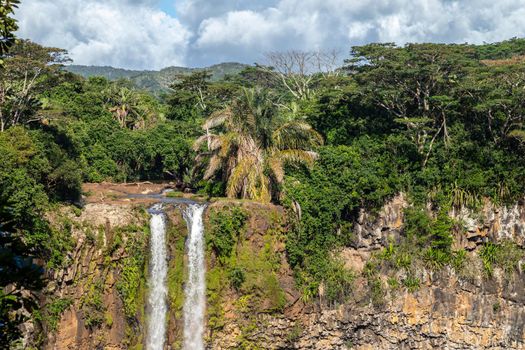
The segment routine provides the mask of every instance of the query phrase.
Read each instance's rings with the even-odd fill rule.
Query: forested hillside
[[[137,88],[146,90],[155,94],[169,91],[169,86],[176,80],[185,75],[189,75],[195,72],[203,71],[207,71],[211,74],[210,81],[214,82],[222,80],[228,75],[233,75],[238,73],[244,69],[246,65],[235,63],[221,63],[205,68],[168,67],[158,71],[151,71],[131,70],[109,67],[86,66],[76,65],[67,65],[63,69],[81,76],[85,78],[96,77],[103,77],[111,81],[115,80],[124,79],[128,80]]]
[[[199,193],[210,198],[227,196],[283,205],[289,214],[286,237],[286,255],[305,300],[317,297],[321,286],[325,299],[332,305],[345,300],[353,277],[330,252],[352,243],[351,229],[361,209],[374,210],[402,191],[412,205],[406,212],[407,227],[402,242],[392,242],[389,253],[367,265],[371,281],[384,261],[409,268],[412,260],[420,260],[435,268],[464,264],[464,251],[453,249],[451,235],[456,223],[446,214],[453,208],[478,208],[485,199],[498,204],[512,203],[523,198],[525,186],[525,39],[513,39],[499,43],[481,45],[429,44],[374,44],[352,47],[342,68],[321,64],[320,56],[311,53],[283,52],[273,66],[231,66],[217,74],[216,68],[183,74],[112,72],[110,78],[91,76],[87,79],[62,68],[69,61],[66,51],[23,40],[11,47],[0,70],[0,282],[2,289],[0,293],[0,343],[6,344],[19,338],[17,326],[27,315],[12,316],[11,311],[22,305],[36,311],[39,306],[26,293],[12,294],[15,289],[39,290],[43,270],[59,268],[72,245],[68,229],[53,230],[45,214],[63,202],[81,207],[82,182],[124,182],[158,180],[174,182],[179,190]],[[487,247],[485,263],[488,273],[505,249],[516,253],[515,247],[493,245]],[[402,281],[409,288],[420,283],[415,278]],[[84,69],[75,72],[92,75]]]

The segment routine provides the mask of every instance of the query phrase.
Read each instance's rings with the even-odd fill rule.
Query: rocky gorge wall
[[[462,210],[450,213],[465,229],[455,235],[455,248],[466,248],[469,257],[466,271],[460,272],[448,267],[436,271],[422,266],[415,272],[420,281],[417,289],[389,285],[392,275],[402,278],[405,272],[382,269],[375,278],[382,286],[379,299],[374,297],[367,271],[367,264],[375,254],[400,238],[404,223],[403,210],[408,204],[402,195],[391,200],[377,213],[362,212],[354,226],[354,238],[351,246],[337,252],[347,268],[353,270],[356,276],[349,300],[343,304],[329,307],[320,300],[303,301],[285,257],[286,226],[283,208],[246,201],[219,201],[211,205],[206,214],[206,234],[211,232],[211,220],[217,213],[241,208],[248,215],[246,226],[236,244],[233,262],[226,268],[213,252],[208,251],[208,325],[205,339],[209,349],[525,349],[525,284],[521,269],[509,275],[497,267],[489,278],[484,272],[481,261],[476,258],[483,244],[488,241],[501,242],[509,240],[525,248],[525,206],[518,204],[509,208],[499,208],[487,203],[477,212]],[[144,209],[149,203],[102,200],[87,204],[81,213],[68,212],[64,213],[72,221],[74,246],[68,257],[69,264],[63,269],[49,272],[49,283],[40,297],[44,304],[60,306],[51,319],[56,325],[50,326],[50,313],[41,332],[40,344],[46,349],[142,349],[145,313],[144,296],[147,289],[147,258],[148,216]],[[171,207],[168,211],[168,243],[170,251],[168,349],[179,349],[181,345],[182,291],[185,275],[184,249],[185,225],[176,209]],[[232,265],[246,271],[244,286],[238,290],[228,283],[228,275]],[[28,333],[34,337],[39,333],[39,322],[27,325]],[[133,252],[141,250],[146,260],[137,262]]]
[[[259,315],[254,322],[256,331],[247,336],[254,348],[277,349],[492,349],[525,349],[525,281],[521,266],[518,272],[509,275],[497,268],[491,277],[486,276],[480,260],[475,258],[486,241],[499,242],[509,240],[524,248],[525,228],[525,206],[518,204],[509,208],[497,208],[487,202],[479,212],[464,210],[449,213],[465,228],[455,235],[455,247],[467,249],[469,258],[464,272],[459,273],[448,267],[435,271],[423,267],[416,272],[421,283],[415,291],[398,287],[388,288],[388,275],[392,271],[383,271],[379,278],[384,288],[381,302],[376,305],[371,300],[369,283],[365,275],[365,265],[372,255],[388,246],[390,242],[398,240],[404,224],[403,210],[408,204],[402,195],[388,202],[377,214],[370,214],[363,211],[354,227],[355,238],[352,247],[344,249],[340,254],[346,265],[357,273],[351,300],[334,308],[321,307],[321,303],[303,304],[300,299],[293,299],[287,305],[282,315]],[[242,328],[233,318],[214,339],[212,349],[226,349],[237,348],[241,343]]]
[[[147,215],[143,210],[129,205],[101,204],[87,204],[80,216],[70,215],[74,228],[71,232],[76,245],[68,255],[69,265],[63,269],[49,272],[49,282],[44,291],[46,311],[59,301],[66,301],[53,326],[49,317],[45,317],[44,339],[41,346],[46,349],[120,349],[125,348],[140,340],[142,325],[137,326],[138,341],[129,335],[130,329],[127,324],[123,298],[119,294],[117,284],[122,272],[121,264],[129,257],[129,252],[125,248],[127,243],[135,239],[141,249],[146,249]],[[143,319],[143,315],[139,312],[138,319]],[[144,280],[138,276],[138,281]]]

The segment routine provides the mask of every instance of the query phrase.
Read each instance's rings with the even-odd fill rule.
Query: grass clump
[[[184,196],[184,193],[180,191],[168,191],[170,192],[166,192],[166,197],[171,198],[180,198]]]
[[[57,330],[58,324],[60,320],[62,313],[70,307],[73,303],[72,299],[66,298],[58,298],[53,300],[49,303],[41,310],[35,311],[34,316],[35,320],[41,321],[47,326],[49,330],[53,332]]]
[[[495,267],[499,267],[508,275],[512,273],[518,269],[520,261],[525,257],[523,249],[518,246],[513,242],[507,241],[500,243],[496,243],[488,242],[480,249],[479,253],[483,266],[485,272],[488,276],[492,276]]]

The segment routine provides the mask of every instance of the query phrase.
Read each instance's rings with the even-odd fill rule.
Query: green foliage
[[[368,284],[370,289],[370,293],[371,301],[373,305],[380,306],[384,305],[386,292],[383,286],[381,279],[376,277],[377,278],[369,279]]]
[[[298,282],[304,285],[304,290],[316,297],[319,284],[329,276],[343,277],[334,266],[335,262],[330,257],[329,252],[339,246],[350,244],[352,240],[351,225],[356,218],[360,207],[373,207],[380,204],[387,198],[397,192],[399,178],[391,170],[390,162],[383,146],[375,144],[370,140],[359,140],[366,147],[352,146],[324,147],[320,151],[320,156],[312,170],[297,169],[286,179],[284,189],[284,204],[288,208],[289,216],[297,221],[291,223],[292,232],[287,237],[286,246],[289,262],[297,270]],[[339,282],[346,287],[347,283],[344,278]],[[338,295],[342,297],[341,293],[335,292],[330,297]],[[329,284],[336,286],[337,281]]]
[[[39,289],[43,270],[29,262],[33,257],[44,258],[49,268],[59,268],[68,263],[67,254],[72,248],[72,223],[58,216],[52,228],[45,215],[59,203],[76,203],[80,198],[81,182],[167,180],[211,196],[239,196],[280,203],[287,209],[286,253],[305,301],[322,300],[330,306],[346,300],[352,289],[353,274],[338,259],[339,248],[353,245],[352,229],[362,209],[372,212],[402,190],[413,205],[405,211],[405,225],[399,238],[373,257],[365,271],[373,303],[381,305],[386,291],[378,272],[385,267],[401,272],[389,278],[391,289],[401,285],[414,292],[419,285],[417,270],[423,266],[437,271],[449,266],[460,272],[470,265],[465,251],[452,251],[453,233],[460,234],[459,224],[450,219],[447,212],[465,207],[479,208],[487,198],[497,205],[514,201],[525,194],[525,90],[524,39],[515,38],[499,43],[478,45],[414,44],[375,44],[353,47],[344,71],[352,74],[313,75],[303,96],[295,99],[275,78],[275,73],[262,67],[247,67],[241,74],[218,81],[218,77],[243,67],[229,64],[212,67],[214,78],[204,69],[189,75],[176,69],[145,73],[99,69],[99,76],[113,72],[129,81],[112,81],[99,77],[81,78],[60,68],[68,59],[65,50],[44,47],[23,39],[13,45],[13,9],[17,2],[0,0],[1,59],[0,82],[0,228],[2,235],[0,257],[2,286],[12,283]],[[239,309],[274,313],[284,308],[285,298],[278,279],[279,255],[274,249],[276,232],[266,232],[263,250],[257,251],[243,240],[248,214],[235,206],[212,212],[206,244],[220,262],[208,273],[208,287],[210,327],[217,329],[224,325],[223,291],[229,284],[239,296]],[[142,311],[145,261],[143,240],[125,240],[117,230],[107,246],[107,264],[113,264],[121,272],[117,284],[127,318],[133,319]],[[507,242],[486,244],[478,253],[489,276],[496,267],[512,274],[524,255],[518,246]],[[91,327],[105,322],[97,283],[89,287],[81,304]],[[180,253],[170,268],[170,302],[175,311],[182,305],[180,285],[185,277]],[[243,329],[245,346],[255,346],[247,340],[257,324],[254,320]],[[2,296],[2,308],[19,306],[18,297]],[[90,242],[101,245],[101,230],[85,234]],[[127,258],[113,263],[110,255],[125,248]],[[131,81],[157,92],[157,97],[135,88]],[[172,242],[178,251],[184,250],[181,237]],[[203,121],[208,131],[201,137]],[[194,164],[208,164],[208,170]]]
[[[494,313],[498,313],[501,309],[501,304],[498,302],[497,302],[493,304],[492,308]]]
[[[105,323],[107,327],[111,328],[113,324],[113,318],[111,314],[112,313],[106,312],[105,315]]]
[[[410,250],[411,246],[403,245],[395,245],[394,243],[390,242],[386,248],[378,255],[379,259],[389,262],[391,266],[397,269],[409,269],[412,265],[414,256],[412,251]]]
[[[345,301],[351,294],[353,289],[354,275],[352,272],[345,268],[341,262],[337,261],[332,261],[329,265],[329,267],[326,272],[325,278],[323,280],[325,298],[327,303],[332,304]]]
[[[286,301],[284,292],[280,285],[277,273],[280,265],[280,263],[276,258],[275,248],[271,242],[269,240],[261,251],[257,251],[246,242],[241,245],[238,250],[238,254],[230,262],[231,270],[239,270],[243,271],[244,277],[244,281],[240,284],[239,289],[242,295],[251,295],[250,304],[252,307],[248,308],[252,313],[254,308],[262,312],[279,312],[284,308]],[[230,279],[230,283],[235,282]]]
[[[149,92],[156,96],[163,97],[164,94],[172,92],[168,87],[173,84],[174,79],[179,80],[184,77],[203,70],[200,68],[168,67],[159,71],[149,70],[131,70],[109,67],[86,66],[80,65],[69,65],[64,68],[68,71],[85,78],[96,77],[104,77],[107,79],[120,81],[124,80],[128,84]],[[211,74],[210,82],[218,82],[230,75],[234,76],[248,66],[243,64],[230,62],[216,64],[204,69]]]
[[[215,253],[221,263],[225,263],[232,253],[235,245],[239,240],[243,233],[247,215],[245,211],[239,207],[235,206],[230,208],[225,207],[218,211],[212,211],[210,215],[210,229],[206,237],[207,244]]]
[[[279,195],[279,186],[284,182],[285,166],[295,164],[311,166],[316,158],[315,150],[323,143],[322,137],[303,120],[289,120],[279,113],[276,105],[272,101],[275,97],[267,90],[257,88],[253,89],[242,89],[237,97],[225,108],[210,115],[201,127],[206,132],[194,142],[194,149],[202,151],[196,159],[198,165],[207,164],[203,179],[208,180],[217,177],[226,183],[226,195],[230,198],[240,198],[268,202]]]
[[[225,325],[224,315],[222,293],[224,291],[225,283],[225,270],[218,266],[217,266],[206,272],[207,300],[208,305],[207,309],[208,317],[208,326],[211,329],[220,329]]]
[[[130,320],[135,319],[141,311],[141,306],[143,305],[142,294],[145,283],[145,268],[147,255],[145,254],[147,234],[144,232],[148,232],[147,228],[129,227],[126,230],[134,233],[126,236],[128,236],[125,248],[126,257],[119,262],[120,274],[116,286],[123,302],[125,316]]]
[[[19,0],[1,0],[0,3],[0,67],[2,66],[4,57],[8,52],[9,48],[14,44],[15,40],[15,33],[18,28],[17,21],[13,16],[15,10],[20,2]]]
[[[93,281],[88,285],[86,286],[87,290],[85,290],[83,295],[80,300],[80,306],[83,313],[85,324],[88,328],[93,328],[97,327],[103,323],[104,319],[105,311],[105,307],[103,301],[103,291],[104,287],[101,281]]]
[[[173,227],[168,231],[170,244],[172,248],[172,257],[169,262],[168,277],[168,294],[170,305],[170,309],[175,312],[175,316],[178,318],[182,318],[182,312],[184,300],[184,292],[183,287],[187,277],[185,259],[185,248],[186,226],[182,227]]]
[[[183,193],[179,191],[171,191],[166,194],[166,196],[169,198],[178,198],[183,197]]]
[[[241,287],[246,280],[246,276],[244,270],[238,267],[231,268],[228,274],[228,278],[230,281],[231,286],[236,290],[239,291]]]
[[[50,209],[50,202],[59,199],[77,199],[80,192],[80,181],[75,170],[64,171],[70,162],[62,163],[66,155],[66,151],[50,141],[43,132],[29,130],[16,126],[0,134],[0,227],[11,234],[6,239],[11,242],[11,250],[14,255],[20,254],[24,255],[29,253],[47,259],[49,267],[56,267],[60,266],[68,249],[72,248],[71,235],[71,223],[66,221],[62,222],[61,228],[51,228],[45,218],[44,213]],[[17,276],[17,272],[11,271],[10,276]]]
[[[459,250],[454,253],[451,263],[456,272],[460,272],[464,269],[467,262],[467,252],[464,250]]]
[[[412,293],[416,291],[420,288],[420,282],[419,278],[416,277],[411,275],[408,275],[407,277],[402,280],[402,284],[406,287],[409,292]]]
[[[287,336],[286,339],[289,343],[293,344],[300,339],[301,336],[304,331],[304,327],[300,321],[297,321],[292,328],[290,332]]]
[[[525,39],[521,38],[511,38],[511,39],[496,43],[488,43],[474,47],[480,59],[488,60],[489,59],[501,59],[510,58],[517,55],[521,55],[525,54]]]
[[[9,294],[4,291],[4,286],[0,290],[0,320],[2,320],[2,332],[0,332],[0,341],[2,344],[6,344],[10,345],[19,340],[21,333],[18,327],[19,322],[20,324],[24,320],[13,316],[12,311],[16,309],[20,305],[21,301],[18,295]]]
[[[495,267],[501,268],[505,273],[509,274],[515,272],[519,267],[519,263],[525,256],[524,251],[513,242],[506,241],[500,244],[497,244],[489,242],[482,247],[479,252],[479,256],[483,264],[484,269],[488,276],[492,276]]]
[[[133,260],[127,262],[122,271],[121,278],[118,284],[117,283],[117,288],[123,299],[124,309],[126,317],[130,318],[135,317],[137,310],[140,282],[141,284],[142,272],[141,267],[134,258]]]
[[[482,260],[485,271],[490,275],[492,274],[493,270],[493,265],[495,264],[497,257],[499,254],[501,249],[500,246],[492,243],[487,243],[487,244],[483,246],[479,253],[480,257]]]
[[[447,207],[443,206],[438,212],[435,218],[431,218],[428,212],[422,207],[405,208],[405,227],[404,227],[406,238],[421,247],[429,247],[425,253],[427,260],[437,264],[437,266],[448,262],[451,257],[451,246],[453,242],[452,230],[453,230],[455,223],[449,216]]]
[[[60,320],[62,313],[72,305],[72,300],[67,298],[59,298],[53,300],[44,306],[43,310],[39,311],[36,318],[45,323],[49,330],[53,332],[57,330],[58,323]]]
[[[227,206],[210,211],[208,224],[206,229],[207,237],[213,232],[212,242],[218,239],[214,236],[228,237],[228,249],[221,251],[229,254],[223,254],[207,272],[208,325],[213,329],[218,329],[223,327],[225,323],[224,314],[225,297],[231,298],[231,293],[226,294],[228,290],[232,290],[236,298],[233,311],[238,315],[241,326],[242,332],[238,340],[245,346],[257,348],[250,339],[250,335],[257,328],[256,314],[265,313],[281,313],[286,304],[286,296],[279,279],[279,273],[281,266],[281,257],[277,247],[282,238],[281,234],[282,224],[279,219],[272,216],[264,217],[269,225],[264,233],[260,237],[263,241],[254,246],[254,242],[245,239],[243,232],[249,215],[262,215],[258,210],[248,211],[238,206]],[[208,249],[211,253],[216,251],[216,245],[208,244]]]

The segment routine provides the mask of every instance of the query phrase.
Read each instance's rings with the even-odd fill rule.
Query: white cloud
[[[185,64],[191,66],[199,66],[225,61],[239,61],[249,63],[260,61],[264,52],[273,50],[339,48],[346,52],[350,46],[379,41],[403,43],[410,42],[492,42],[525,35],[525,0],[358,0],[174,0],[178,18],[173,18],[157,9],[160,0],[25,0],[18,15],[21,20],[20,34],[47,45],[59,46],[70,50],[77,63],[103,64],[139,68],[157,68],[169,65]]]
[[[76,64],[110,65],[121,67],[143,69],[157,69],[172,65],[186,65],[185,61],[190,33],[178,20],[149,6],[152,1],[94,1],[72,0],[42,0],[23,2],[17,15],[20,20],[20,36],[29,38],[45,45],[67,48]]]
[[[468,42],[479,43],[503,40],[525,34],[525,5],[524,0],[504,0],[496,2],[484,0],[462,1],[440,0],[367,0],[359,1],[337,0],[310,0],[242,1],[183,0],[179,7],[180,20],[195,33],[189,52],[192,62],[208,62],[228,60],[241,60],[247,62],[260,61],[264,52],[270,50],[339,48],[346,51],[350,46],[379,41],[395,42],[401,44],[408,42]],[[261,2],[267,6],[261,8]]]

